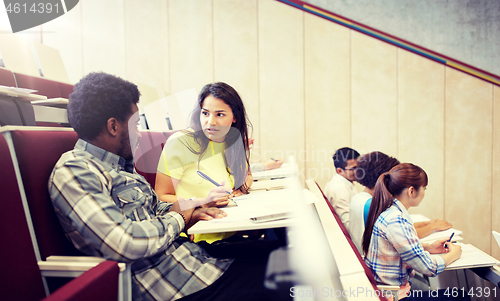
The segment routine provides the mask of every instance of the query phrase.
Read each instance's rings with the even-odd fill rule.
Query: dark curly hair
[[[69,96],[69,102],[67,110],[69,122],[77,133],[79,138],[88,141],[95,139],[106,124],[109,118],[113,117],[123,123],[132,112],[132,104],[138,104],[140,93],[136,85],[119,77],[101,72],[96,73],[91,73],[81,79],[74,87],[74,91]]]
[[[379,151],[375,151],[370,153],[365,154],[358,158],[356,173],[356,178],[357,182],[366,187],[371,189],[375,187],[377,180],[382,173],[387,172],[400,163],[397,159],[389,156]]]

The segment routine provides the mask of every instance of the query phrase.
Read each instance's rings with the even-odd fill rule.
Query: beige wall
[[[136,2],[129,0],[97,1],[89,0],[83,2],[66,15],[44,25],[43,43],[60,50],[72,83],[90,71],[102,70],[173,93],[194,87],[198,92],[204,84],[214,81],[225,81],[234,86],[241,94],[254,127],[256,142],[255,159],[261,160],[295,154],[304,177],[312,177],[323,187],[333,174],[331,156],[338,147],[352,146],[362,153],[377,150],[421,166],[427,171],[430,181],[426,197],[420,207],[410,210],[434,218],[445,218],[464,231],[465,240],[500,259],[500,250],[491,238],[491,230],[500,231],[500,188],[497,184],[500,180],[500,88],[491,84],[404,50],[272,0],[211,0],[187,1],[181,0]]]

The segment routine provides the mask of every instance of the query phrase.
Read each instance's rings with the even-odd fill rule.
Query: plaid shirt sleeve
[[[143,193],[133,178],[121,177],[124,182],[119,185],[120,191],[114,191],[116,182],[102,167],[90,160],[66,160],[62,165],[56,165],[49,182],[49,190],[57,214],[68,235],[81,250],[97,250],[102,254],[91,254],[122,262],[132,262],[136,260],[152,256],[167,249],[179,235],[185,225],[182,216],[174,212],[167,212],[169,208],[164,205],[156,207],[162,214],[158,216],[138,205],[150,201],[151,196]]]
[[[445,267],[445,260],[440,256],[431,257],[429,252],[425,251],[417,235],[416,231],[411,222],[406,219],[401,215],[397,215],[388,221],[386,231],[386,235],[388,240],[396,250],[404,263],[413,269],[427,276],[434,276],[442,272]]]

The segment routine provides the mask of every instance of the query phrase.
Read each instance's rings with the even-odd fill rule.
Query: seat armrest
[[[119,268],[116,261],[106,261],[100,263],[83,274],[76,278],[57,290],[42,301],[63,301],[70,300],[74,301],[87,300],[105,301],[112,300],[117,300],[119,295]]]

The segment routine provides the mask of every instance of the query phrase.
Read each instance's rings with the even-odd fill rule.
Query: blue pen
[[[453,232],[450,237],[447,241],[447,242],[451,242],[452,237],[453,239],[454,233],[455,232]],[[446,248],[448,247],[446,246],[445,246]]]
[[[276,162],[278,162],[278,160],[274,158],[272,158],[270,159]]]
[[[198,170],[197,172],[199,176],[200,176],[206,180],[210,181],[213,184],[218,187],[223,186],[221,185],[202,172]],[[231,192],[225,191],[226,193],[231,195]]]

